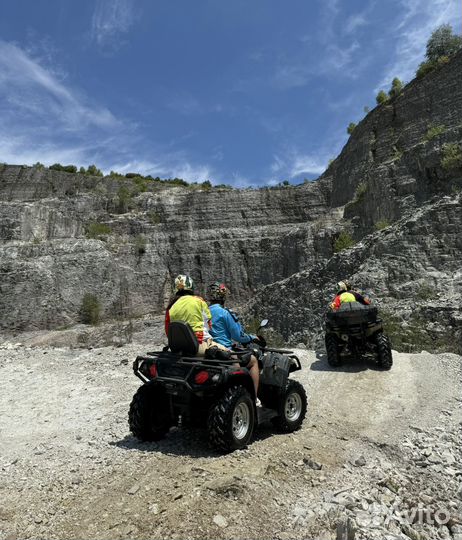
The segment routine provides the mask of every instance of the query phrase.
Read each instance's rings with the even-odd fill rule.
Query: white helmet
[[[347,291],[351,290],[352,287],[349,281],[348,280],[344,280],[339,282],[338,283],[339,290],[343,291]]]
[[[175,279],[174,283],[174,287],[176,291],[185,290],[193,290],[194,288],[194,284],[192,278],[188,275],[178,275]]]

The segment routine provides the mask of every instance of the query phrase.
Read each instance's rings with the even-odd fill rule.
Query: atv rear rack
[[[194,357],[189,357],[174,353],[162,351],[156,352],[149,352],[144,356],[137,356],[133,364],[133,371],[138,378],[144,382],[151,380],[140,371],[140,367],[143,361],[150,360],[158,362],[166,362],[177,365],[191,367],[188,376],[193,371],[202,366],[205,371],[207,368],[228,367],[236,363],[237,359],[235,358],[230,358],[229,360],[217,359],[210,359],[196,356]],[[244,351],[240,352],[233,352],[233,356],[241,356],[248,353],[248,351]]]

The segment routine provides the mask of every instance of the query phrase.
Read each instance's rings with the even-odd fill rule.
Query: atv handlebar
[[[264,350],[266,352],[271,352],[289,355],[293,355],[294,353],[294,351],[282,349],[270,348],[265,347]]]

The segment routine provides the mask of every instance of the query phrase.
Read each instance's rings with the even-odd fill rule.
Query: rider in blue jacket
[[[235,342],[246,345],[256,339],[258,336],[246,333],[241,325],[237,316],[234,312],[224,306],[226,298],[229,294],[229,290],[224,283],[214,282],[209,288],[210,311],[212,315],[212,327],[210,331],[213,340],[231,350],[232,343]],[[256,358],[253,354],[247,366],[254,383],[256,396],[257,394],[259,379],[259,366]]]

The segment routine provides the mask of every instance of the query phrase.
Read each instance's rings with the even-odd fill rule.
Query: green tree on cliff
[[[377,94],[376,99],[377,104],[380,105],[388,101],[389,100],[389,96],[382,90],[379,90],[381,91]]]
[[[87,169],[86,173],[87,175],[98,176],[103,176],[103,175],[102,171],[97,168],[96,165],[92,164]]]
[[[444,24],[437,28],[432,34],[427,43],[426,50],[426,55],[427,61],[433,62],[437,61],[440,57],[445,56],[450,57],[462,48],[462,37],[453,33],[452,27],[448,24]]]
[[[403,83],[402,82],[399,78],[395,77],[392,82],[392,84],[391,88],[389,92],[389,97],[392,99],[397,97],[401,92],[403,87]]]
[[[426,50],[426,60],[420,64],[416,74],[417,77],[422,77],[439,66],[448,62],[450,57],[459,51],[462,47],[462,38],[460,35],[454,34],[452,28],[448,23],[437,28],[432,34],[427,43]]]
[[[68,165],[64,166],[59,163],[55,163],[49,167],[50,170],[63,171],[63,172],[76,173],[77,171],[77,167],[73,165]]]
[[[350,122],[350,123],[347,128],[347,132],[350,136],[351,135],[356,127],[356,124],[354,122]]]

